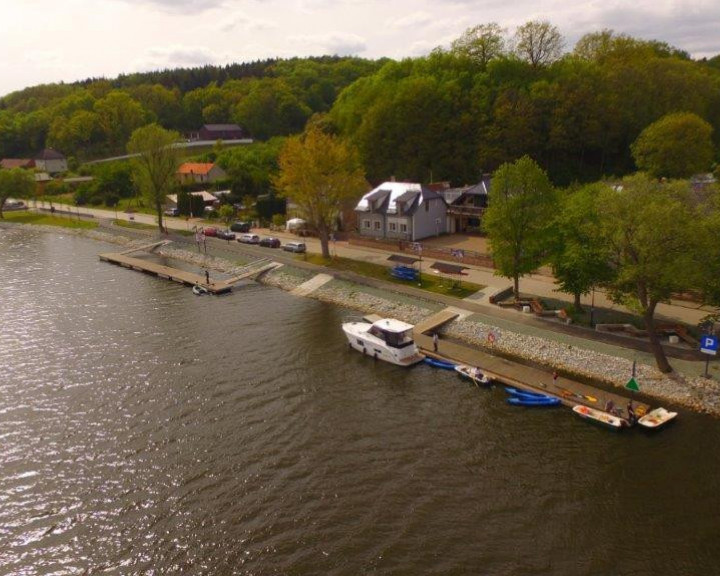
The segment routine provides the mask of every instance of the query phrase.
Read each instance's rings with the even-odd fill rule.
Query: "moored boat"
[[[423,360],[424,355],[419,352],[412,335],[413,325],[398,320],[385,318],[372,323],[364,321],[354,321],[342,323],[342,328],[348,340],[350,347],[378,359],[402,366],[409,366]]]
[[[517,396],[513,395],[506,399],[507,403],[517,406],[536,407],[548,407],[559,406],[561,403],[560,399],[548,396],[541,397]]]
[[[526,390],[524,390],[508,386],[506,386],[505,389],[506,392],[514,396],[523,396],[539,398],[551,398],[553,397],[542,393],[538,393]]]
[[[577,405],[573,407],[573,411],[581,417],[583,418],[610,428],[615,430],[619,430],[624,426],[624,421],[620,418],[611,414],[583,405]]]
[[[665,409],[666,408],[659,407],[649,412],[640,418],[638,420],[638,424],[649,429],[656,429],[664,426],[673,420],[677,417],[677,412],[672,412]]]
[[[196,295],[203,295],[208,294],[208,290],[205,288],[197,284],[195,284],[192,289],[192,292]]]
[[[472,381],[479,386],[489,386],[493,381],[479,369],[479,368],[461,364],[459,365],[455,365],[454,370],[463,377]]]
[[[449,370],[454,370],[456,366],[454,363],[426,356],[424,360],[425,363],[438,368]]]

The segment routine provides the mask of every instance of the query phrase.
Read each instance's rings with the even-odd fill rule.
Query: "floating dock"
[[[212,294],[222,294],[231,291],[233,285],[242,280],[268,271],[281,265],[264,258],[253,262],[242,268],[240,273],[230,279],[206,282],[205,275],[178,269],[128,255],[143,250],[152,250],[169,242],[162,241],[118,253],[105,253],[99,254],[100,260],[112,263],[130,269],[153,275],[186,285],[192,286],[198,284]]]

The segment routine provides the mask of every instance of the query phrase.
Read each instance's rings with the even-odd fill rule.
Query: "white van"
[[[245,233],[241,234],[237,237],[237,241],[241,243],[255,244],[259,244],[260,238],[257,234]]]
[[[297,253],[306,253],[306,245],[301,242],[289,242],[284,244],[282,248],[286,251]]]

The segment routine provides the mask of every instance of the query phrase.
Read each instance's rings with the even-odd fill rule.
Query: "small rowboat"
[[[474,382],[478,386],[487,386],[491,384],[492,380],[478,369],[467,365],[455,365],[454,369],[459,375]]]
[[[197,284],[193,286],[192,291],[195,295],[203,295],[208,294],[208,290],[205,288]]]
[[[429,357],[425,357],[424,362],[434,367],[449,370],[454,370],[456,366],[454,363],[437,359]]]
[[[521,395],[514,395],[506,399],[507,403],[517,406],[534,407],[549,407],[558,406],[562,403],[559,398],[554,398],[549,396],[537,397],[532,397]]]
[[[581,417],[615,430],[619,430],[624,426],[624,421],[620,418],[602,411],[582,405],[577,405],[573,407],[573,411]]]
[[[513,396],[524,396],[532,398],[553,398],[550,396],[542,393],[538,393],[520,389],[508,386],[506,386],[505,391],[509,394]]]
[[[661,407],[659,407],[642,416],[637,422],[642,426],[651,429],[657,429],[667,424],[677,416],[677,412],[671,412]]]

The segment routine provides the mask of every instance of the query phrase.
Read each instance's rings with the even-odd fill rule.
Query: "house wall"
[[[392,216],[388,215],[386,223],[386,238],[411,240],[412,235],[412,221],[409,217],[401,216]]]
[[[52,159],[50,160],[36,160],[35,164],[38,169],[45,171],[52,174],[67,171],[67,161],[64,159]]]
[[[243,134],[242,130],[230,130],[210,131],[204,128],[199,131],[199,136],[201,140],[228,140],[241,139],[243,138]]]
[[[415,241],[447,232],[446,204],[441,198],[426,201],[419,205],[413,216],[413,235],[410,239]]]
[[[216,182],[214,181],[225,179],[227,176],[226,172],[220,167],[215,164],[211,169],[208,174],[208,181],[211,182]]]
[[[361,235],[376,238],[381,238],[385,237],[385,219],[382,214],[378,214],[363,212],[357,212],[358,227],[358,231]]]

